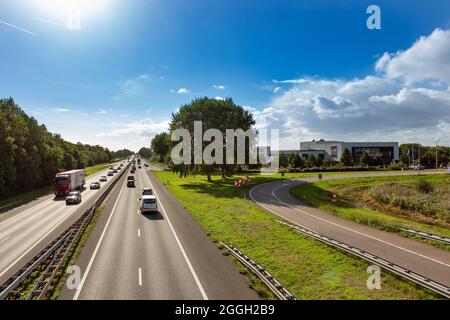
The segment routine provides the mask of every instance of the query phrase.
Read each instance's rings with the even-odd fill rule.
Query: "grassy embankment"
[[[299,299],[434,299],[436,295],[387,273],[382,273],[382,290],[368,290],[366,285],[367,277],[366,271],[369,264],[296,232],[276,222],[276,217],[262,209],[251,201],[245,198],[245,194],[249,187],[253,184],[282,178],[280,175],[270,176],[252,176],[253,180],[241,189],[234,188],[234,179],[225,179],[215,176],[212,183],[208,183],[205,176],[181,178],[172,172],[155,172],[156,177],[161,180],[200,224],[208,235],[220,248],[220,242],[233,244],[268,270]],[[264,289],[255,288],[260,294],[264,294]]]
[[[30,202],[48,194],[52,192],[52,186],[46,186],[29,192],[18,194],[14,196],[1,200],[0,201],[0,213]],[[104,163],[84,168],[87,176],[88,176],[105,169],[111,164],[109,163]],[[122,159],[115,159],[113,162],[118,161]]]
[[[448,175],[438,175],[414,176],[380,177],[343,179],[313,182],[301,185],[290,191],[292,195],[302,201],[340,217],[384,230],[398,233],[404,236],[413,237],[408,233],[398,228],[407,228],[440,235],[450,238],[450,206],[448,194],[450,194],[449,179]],[[429,182],[434,190],[428,193],[417,190],[417,183],[424,180]],[[433,240],[421,240],[450,251],[450,246],[437,243]],[[337,201],[332,203],[332,193],[337,193]]]

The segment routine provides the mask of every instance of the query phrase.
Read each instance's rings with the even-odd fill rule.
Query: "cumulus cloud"
[[[389,78],[399,78],[403,79],[408,83],[430,80],[450,82],[450,30],[435,29],[432,34],[427,37],[422,37],[412,45],[409,49],[392,54],[386,53],[377,61],[376,70],[382,72]]]
[[[223,85],[212,85],[213,88],[220,90],[224,90],[227,88]]]
[[[282,94],[273,98],[268,109],[253,112],[258,128],[281,128],[281,145],[285,148],[298,148],[298,141],[316,138],[358,140],[396,140],[402,142],[412,141],[426,143],[431,143],[435,137],[443,135],[450,121],[450,31],[437,29],[430,35],[419,39],[407,50],[394,53],[386,53],[378,59],[372,74],[362,78],[346,79],[326,79],[318,77],[305,77],[295,80],[273,80],[273,82],[287,87]]]

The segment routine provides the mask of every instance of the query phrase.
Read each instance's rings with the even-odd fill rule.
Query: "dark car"
[[[139,164],[138,169],[142,169],[142,168]]]
[[[81,202],[81,193],[78,191],[74,191],[69,193],[66,198],[66,205],[75,204],[77,204]]]
[[[136,187],[135,182],[134,180],[128,180],[127,183],[127,187],[134,187],[132,188]]]
[[[113,169],[113,173],[117,173],[119,171],[117,169]]]

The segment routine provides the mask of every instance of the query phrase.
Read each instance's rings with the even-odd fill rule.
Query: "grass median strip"
[[[430,299],[439,298],[435,294],[385,272],[382,272],[382,290],[369,290],[366,284],[368,277],[366,271],[369,264],[303,235],[299,234],[276,222],[276,218],[251,201],[243,198],[250,185],[281,178],[277,176],[264,176],[252,175],[252,181],[239,190],[234,187],[234,179],[223,179],[215,175],[212,183],[207,182],[204,176],[181,178],[176,174],[169,172],[154,172],[155,176],[161,180],[200,224],[213,241],[233,244],[265,268],[290,291],[299,299]]]

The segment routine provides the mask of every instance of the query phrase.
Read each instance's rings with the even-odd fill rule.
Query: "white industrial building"
[[[399,146],[398,142],[354,142],[332,141],[326,141],[322,139],[320,140],[314,140],[306,142],[300,142],[300,149],[299,154],[305,159],[312,155],[317,158],[321,158],[323,160],[328,160],[336,162],[339,162],[345,149],[348,149],[352,155],[353,159],[359,159],[364,152],[366,152],[373,158],[381,158],[385,163],[389,163],[393,161],[399,161]]]

